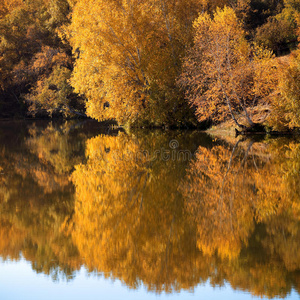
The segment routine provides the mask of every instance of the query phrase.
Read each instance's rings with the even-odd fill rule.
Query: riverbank
[[[265,133],[264,131],[252,132],[243,133],[236,125],[233,120],[229,120],[216,125],[215,125],[204,131],[207,133],[213,136],[220,137],[220,136],[225,137],[237,137],[237,135],[246,136],[270,136],[274,137],[279,136],[299,136],[300,134],[300,129],[298,128],[289,129],[283,130],[275,130],[271,128],[267,125],[263,123],[257,123],[262,125],[262,127],[265,126]],[[247,124],[244,122],[240,123],[243,124]]]

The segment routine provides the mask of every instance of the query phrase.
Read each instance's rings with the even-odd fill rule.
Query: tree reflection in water
[[[105,134],[95,134],[99,129],[92,131],[84,125],[76,126],[72,123],[55,124],[50,122],[47,126],[36,125],[20,130],[15,140],[1,143],[0,210],[0,254],[3,259],[18,259],[22,256],[31,263],[35,271],[51,275],[54,280],[64,277],[70,280],[83,265],[90,271],[102,274],[106,277],[119,279],[129,287],[136,288],[143,283],[151,292],[190,290],[208,280],[214,287],[228,282],[235,289],[242,289],[255,295],[271,297],[277,296],[284,297],[294,288],[299,292],[300,247],[300,204],[300,172],[299,142],[289,139],[279,139],[256,142],[240,141],[235,145],[219,140],[214,142],[205,134],[155,131]],[[162,149],[169,151],[188,150],[196,155],[190,161],[179,155],[167,159],[154,153]],[[10,129],[1,126],[0,139],[6,139],[5,132]],[[177,141],[178,148],[170,148],[170,140]]]

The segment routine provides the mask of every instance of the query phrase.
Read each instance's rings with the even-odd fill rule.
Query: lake
[[[166,299],[247,299],[276,298],[299,299],[300,287],[300,139],[285,137],[275,138],[258,136],[254,139],[218,138],[196,131],[131,130],[127,132],[105,127],[94,121],[76,121],[60,122],[36,121],[0,121],[0,299]]]

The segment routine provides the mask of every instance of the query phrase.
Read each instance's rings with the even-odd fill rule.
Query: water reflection
[[[31,262],[33,270],[51,275],[55,279],[65,277],[70,280],[83,264],[92,273],[100,273],[106,277],[119,279],[130,288],[136,288],[143,284],[149,291],[162,292],[179,291],[183,289],[192,290],[199,284],[209,280],[212,286],[224,285],[227,281],[235,289],[248,291],[257,296],[284,297],[294,288],[300,293],[300,156],[300,144],[294,140],[281,138],[276,140],[227,142],[219,140],[212,141],[209,136],[199,133],[165,132],[110,132],[95,125],[68,122],[60,124],[0,125],[0,136],[1,173],[0,180],[0,254],[3,259],[19,259],[21,255]],[[176,155],[179,153],[192,153],[192,156]],[[14,131],[13,139],[6,139],[12,134],[9,130]],[[13,126],[21,127],[17,133]],[[163,152],[169,155],[156,155]]]
[[[299,290],[300,246],[299,199],[299,144],[289,140],[280,139],[261,143],[245,142],[238,148],[222,145],[215,146],[209,150],[202,147],[195,161],[190,165],[183,189],[188,214],[197,227],[197,247],[207,256],[216,255],[220,260],[217,269],[233,287],[248,290],[255,295],[273,297],[278,296],[285,297],[290,291],[292,286]]]
[[[42,272],[50,275],[55,279],[61,276],[72,277],[73,271],[80,268],[81,262],[77,248],[73,245],[72,240],[61,231],[61,226],[74,210],[74,188],[69,178],[73,163],[79,163],[84,155],[85,138],[79,135],[74,140],[64,133],[72,124],[60,124],[38,127],[34,124],[24,129],[23,124],[10,124],[4,123],[1,129],[1,145],[0,149],[1,157],[0,218],[0,253],[3,258],[20,259],[21,255],[27,260],[32,262],[32,268],[37,272]]]
[[[140,156],[141,150],[146,149],[150,153],[158,149],[166,148],[170,138],[166,135],[156,135],[150,134],[140,138],[120,133],[117,137],[99,136],[88,141],[86,153],[88,159],[86,163],[77,167],[72,176],[76,189],[75,211],[72,221],[72,237],[81,255],[85,256],[86,264],[90,271],[95,270],[120,279],[130,287],[137,287],[141,281],[151,290],[159,291],[164,290],[169,292],[195,286],[201,279],[206,280],[208,276],[199,272],[198,264],[202,264],[202,259],[200,253],[195,246],[195,238],[193,227],[189,223],[185,214],[183,197],[178,188],[185,173],[187,161],[159,160],[148,159],[153,155]],[[128,154],[132,159],[126,159]]]

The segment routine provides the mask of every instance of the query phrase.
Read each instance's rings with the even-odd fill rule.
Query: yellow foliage
[[[2,138],[0,155],[1,159],[0,188],[0,254],[3,259],[18,259],[23,258],[32,263],[33,270],[50,275],[55,281],[60,276],[70,279],[75,271],[79,269],[82,264],[82,260],[78,255],[77,249],[72,242],[71,236],[66,235],[62,228],[66,220],[70,218],[74,207],[74,189],[70,181],[69,176],[74,164],[79,164],[78,155],[82,147],[80,137],[72,141],[67,133],[72,126],[68,123],[59,127],[50,125],[46,128],[31,127],[29,136],[22,135],[21,142],[13,149],[8,147],[8,143],[4,143]],[[14,133],[25,132],[23,122],[23,128]]]
[[[180,0],[175,1],[155,0],[144,2],[135,0],[133,1],[79,0],[74,7],[71,24],[67,30],[70,42],[74,50],[74,54],[77,59],[71,82],[77,92],[86,96],[87,100],[86,106],[88,115],[98,120],[116,119],[120,124],[147,121],[158,124],[170,121],[177,114],[181,114],[182,119],[187,118],[184,114],[184,102],[175,84],[175,80],[180,72],[181,58],[184,54],[187,45],[191,43],[191,36],[192,32],[191,23],[197,15],[201,5],[195,0],[184,1]]]
[[[223,121],[230,117],[234,119],[237,125],[242,125],[237,123],[237,115],[241,113],[245,116],[248,125],[253,125],[253,115],[255,106],[264,104],[268,102],[266,98],[274,89],[277,81],[274,75],[274,69],[276,69],[276,63],[271,52],[261,48],[256,45],[252,46],[247,42],[245,31],[234,10],[225,6],[221,11],[218,7],[212,17],[206,13],[201,14],[194,23],[195,33],[194,42],[194,46],[185,60],[184,66],[184,70],[179,82],[186,90],[186,95],[191,105],[196,106],[196,113],[200,122],[210,118],[215,121]]]
[[[245,151],[236,145],[231,152],[230,147],[216,146],[209,150],[203,147],[199,147],[195,162],[191,164],[185,181],[182,186],[187,208],[192,218],[197,223],[197,245],[200,250],[209,255],[216,253],[222,258],[237,259],[242,248],[246,246],[254,228],[255,222],[266,224],[270,234],[267,240],[272,240],[273,236],[280,239],[281,234],[277,235],[279,228],[274,224],[278,222],[283,227],[291,250],[290,257],[287,253],[288,246],[279,246],[279,241],[274,247],[285,261],[290,270],[294,262],[294,269],[299,267],[299,256],[295,251],[299,232],[298,228],[300,219],[299,182],[298,174],[300,169],[299,150],[299,145],[291,142],[286,146],[282,143],[270,143],[265,154],[261,152],[251,152],[252,144],[248,145]],[[270,247],[270,243],[266,243],[265,247]],[[290,223],[283,223],[290,219]],[[276,235],[271,231],[275,231]]]
[[[143,284],[148,290],[158,292],[172,292],[184,289],[191,291],[196,286],[209,280],[212,286],[220,286],[229,283],[233,289],[247,291],[253,295],[269,297],[285,297],[297,284],[300,262],[299,252],[300,230],[300,220],[299,143],[285,139],[263,141],[259,143],[240,142],[234,148],[219,139],[213,145],[209,137],[196,133],[153,132],[147,133],[139,131],[98,136],[87,140],[93,133],[74,129],[77,124],[68,122],[58,125],[54,123],[31,126],[25,137],[17,130],[9,129],[24,137],[4,143],[7,135],[1,135],[0,198],[0,256],[6,259],[19,259],[20,255],[30,262],[34,270],[50,275],[55,280],[61,275],[71,279],[76,271],[83,265],[91,272],[100,272],[103,276],[118,279],[131,288],[136,288]],[[188,161],[178,152],[184,149],[193,152],[199,148],[192,160]]]
[[[300,126],[299,117],[300,119],[300,92],[299,88],[300,80],[300,50],[298,49],[292,53],[287,61],[283,61],[280,65],[278,72],[279,81],[278,83],[277,94],[274,95],[271,102],[272,108],[272,114],[269,121],[269,125],[279,130],[290,129],[296,128]]]
[[[190,234],[191,226],[184,217],[182,199],[177,190],[180,180],[180,175],[184,170],[181,165],[186,162],[163,161],[158,155],[155,160],[152,151],[158,150],[164,143],[165,137],[161,135],[145,137],[138,140],[134,135],[128,136],[119,132],[117,137],[100,135],[87,141],[87,163],[77,166],[72,176],[76,189],[75,213],[72,219],[72,233],[73,239],[85,261],[87,268],[121,280],[132,288],[138,287],[141,279],[148,289],[159,292],[163,291],[170,292],[174,290],[188,289],[196,284],[198,272],[203,272],[204,267],[198,270],[193,267],[196,262],[201,266],[202,257],[195,246],[194,234]]]
[[[0,19],[4,17],[8,14],[12,12],[14,9],[22,7],[24,5],[24,1],[20,0],[2,0],[0,4]]]
[[[244,156],[239,153],[231,153],[230,149],[223,146],[217,146],[210,150],[200,147],[198,149],[195,163],[193,163],[189,169],[187,179],[183,186],[183,190],[186,200],[188,211],[197,224],[197,247],[206,254],[213,255],[216,251],[221,258],[237,259],[243,245],[246,244],[254,228],[253,213],[249,201],[251,197],[251,179],[244,172]],[[249,190],[244,186],[249,186]]]

